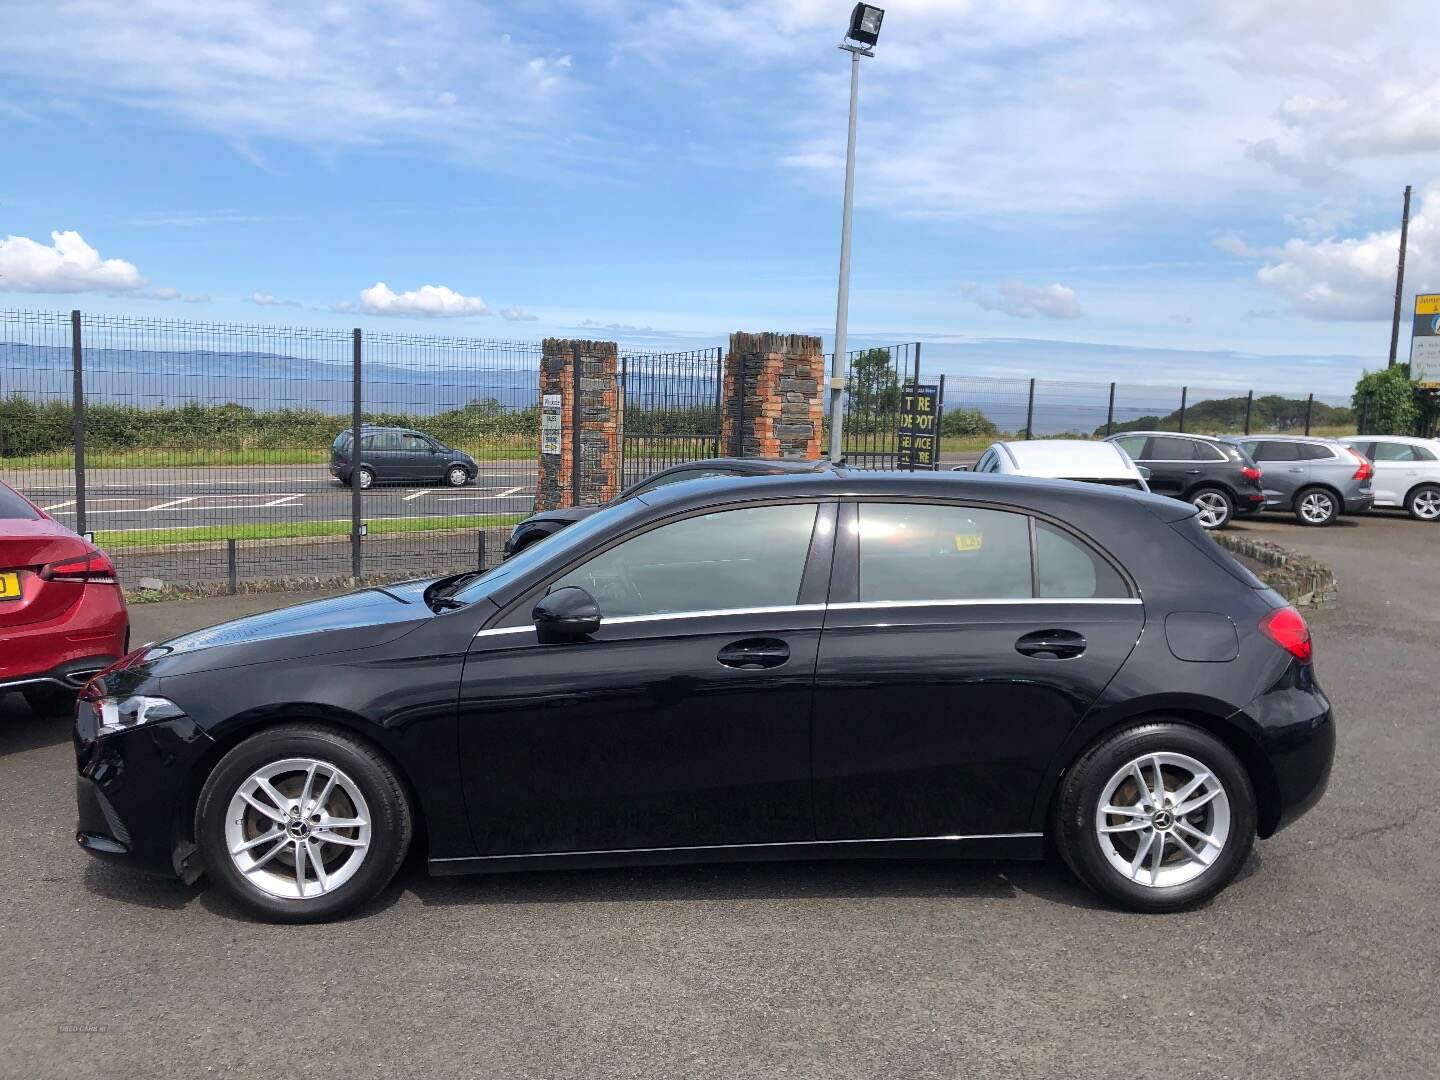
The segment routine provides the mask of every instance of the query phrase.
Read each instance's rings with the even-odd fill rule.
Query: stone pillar
[[[823,389],[826,376],[821,338],[804,335],[756,334],[733,332],[725,362],[722,453],[729,456],[816,459],[822,456]]]
[[[540,448],[534,508],[536,512],[578,505],[598,505],[614,497],[620,489],[621,423],[617,373],[617,350],[614,342],[559,339],[547,339],[543,342],[539,381],[541,401],[540,422]]]

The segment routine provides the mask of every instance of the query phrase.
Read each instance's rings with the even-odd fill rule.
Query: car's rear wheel
[[[1433,521],[1440,520],[1440,487],[1433,485],[1421,485],[1410,492],[1405,499],[1405,509],[1413,519],[1424,521]]]
[[[446,481],[449,486],[456,487],[462,487],[469,483],[470,475],[467,469],[459,465],[454,465],[447,470],[446,477]]]
[[[1338,518],[1340,511],[1339,501],[1335,495],[1322,488],[1307,488],[1298,493],[1295,500],[1294,510],[1297,521],[1304,526],[1328,526]]]
[[[355,474],[357,485],[363,490],[368,489],[372,487],[375,479],[373,471],[368,467],[361,467]]]
[[[1198,522],[1205,528],[1213,530],[1223,528],[1228,524],[1234,513],[1234,502],[1226,492],[1217,488],[1201,488],[1191,494],[1190,500],[1199,512]]]
[[[1064,778],[1055,809],[1056,840],[1066,862],[1084,883],[1116,903],[1138,911],[1169,912],[1199,903],[1223,889],[1237,874],[1253,846],[1257,816],[1253,788],[1242,764],[1226,746],[1209,733],[1182,723],[1157,722],[1123,730],[1100,741],[1077,761]]]
[[[206,867],[218,887],[252,913],[271,921],[304,922],[336,917],[375,897],[392,879],[410,844],[413,814],[395,772],[373,748],[342,731],[321,725],[295,724],[265,730],[237,745],[220,761],[204,785],[196,809],[196,834]]]
[[[73,713],[76,699],[76,693],[61,686],[51,683],[30,684],[22,688],[22,695],[33,712],[41,717],[53,717],[66,716]]]

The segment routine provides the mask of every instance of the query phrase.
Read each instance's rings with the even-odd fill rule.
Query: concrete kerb
[[[1294,552],[1272,541],[1222,532],[1210,533],[1215,541],[1228,551],[1258,565],[1258,575],[1264,583],[1296,606],[1311,606],[1334,600],[1337,584],[1333,570],[1311,557]]]

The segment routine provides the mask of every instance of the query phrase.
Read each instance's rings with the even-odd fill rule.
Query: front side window
[[[1128,436],[1115,441],[1132,460],[1144,460],[1147,436]]]
[[[1032,588],[1028,516],[986,509],[922,504],[867,503],[858,506],[859,598],[861,602],[1031,598]]]
[[[412,434],[405,434],[400,436],[402,450],[416,452],[429,452],[432,448],[431,443],[423,437]]]
[[[606,617],[793,605],[797,602],[816,517],[815,504],[795,504],[729,510],[678,520],[636,536],[604,552],[558,579],[550,588],[578,586],[592,594]]]

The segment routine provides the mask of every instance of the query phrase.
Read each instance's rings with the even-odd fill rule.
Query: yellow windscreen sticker
[[[958,551],[974,551],[982,549],[983,535],[977,531],[973,533],[957,533],[954,538],[955,546]]]

